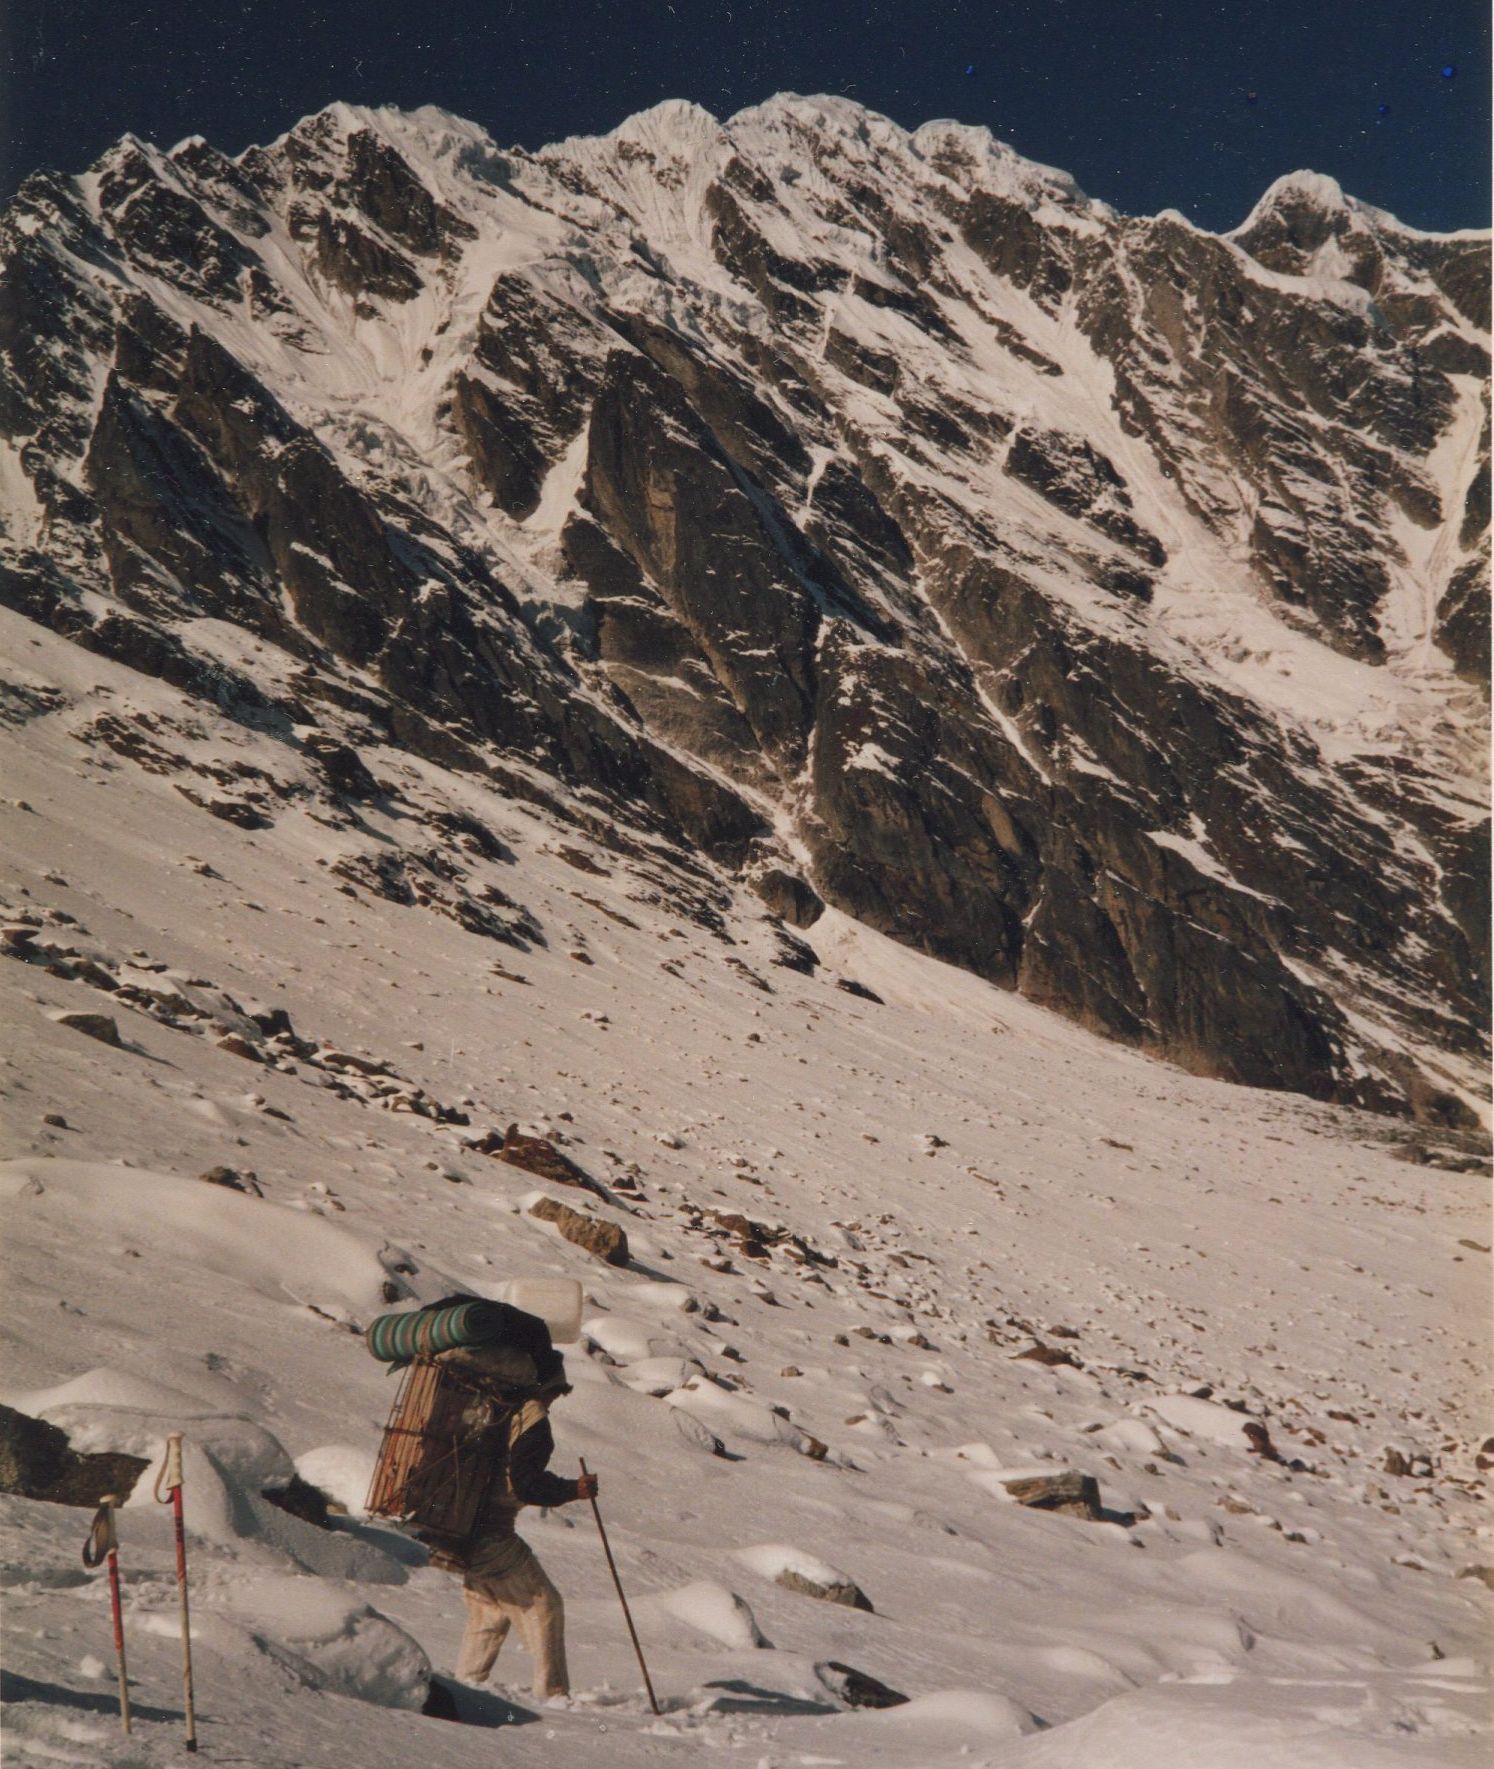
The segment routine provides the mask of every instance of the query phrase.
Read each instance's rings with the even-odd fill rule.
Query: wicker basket
[[[469,1540],[492,1481],[502,1467],[501,1430],[509,1410],[462,1379],[444,1363],[418,1358],[404,1374],[385,1428],[366,1504],[367,1513],[405,1525],[433,1547],[454,1551]]]

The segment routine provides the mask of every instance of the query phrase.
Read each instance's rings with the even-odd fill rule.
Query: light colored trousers
[[[515,1626],[533,1662],[535,1699],[570,1693],[565,1653],[563,1599],[531,1551],[512,1570],[492,1576],[470,1571],[463,1582],[468,1618],[456,1669],[459,1681],[479,1684],[487,1678],[511,1626]]]

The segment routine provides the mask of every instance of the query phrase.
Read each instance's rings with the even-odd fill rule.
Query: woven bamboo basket
[[[405,1525],[434,1546],[453,1548],[469,1539],[496,1469],[493,1438],[501,1410],[443,1364],[419,1358],[405,1372],[387,1422],[366,1503],[367,1513]]]

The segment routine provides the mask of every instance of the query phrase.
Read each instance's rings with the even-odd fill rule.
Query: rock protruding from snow
[[[223,1165],[216,1165],[203,1171],[198,1177],[201,1181],[254,1197],[263,1196],[255,1172],[245,1172]]]
[[[815,1666],[815,1674],[826,1688],[848,1707],[875,1710],[897,1707],[907,1703],[910,1698],[896,1689],[865,1672],[835,1661],[826,1661]]]
[[[119,1047],[122,1042],[117,1023],[112,1016],[86,1010],[70,1010],[54,1014],[57,1023],[108,1045]]]
[[[1057,1474],[1015,1478],[1004,1482],[1007,1493],[1020,1504],[1032,1509],[1043,1510],[1094,1521],[1102,1516],[1099,1486],[1095,1477],[1071,1469]]]
[[[541,1198],[530,1205],[529,1213],[536,1218],[553,1223],[563,1238],[578,1246],[606,1264],[614,1266],[627,1266],[630,1257],[626,1233],[618,1224],[578,1212],[555,1199]]]
[[[329,1582],[261,1574],[234,1582],[224,1599],[230,1616],[252,1632],[260,1648],[306,1687],[378,1705],[420,1712],[428,1696],[433,1666],[419,1643],[402,1628],[349,1591],[339,1590]]]
[[[761,1576],[800,1594],[872,1613],[873,1605],[853,1579],[833,1565],[800,1549],[780,1544],[765,1544],[735,1551],[734,1558]]]
[[[520,1132],[517,1124],[511,1124],[492,1148],[480,1143],[482,1152],[496,1154],[498,1158],[552,1183],[575,1187],[601,1194],[602,1188],[574,1162],[564,1155],[549,1138],[529,1136]]]
[[[148,1465],[146,1458],[113,1451],[82,1454],[71,1447],[66,1433],[45,1420],[33,1418],[8,1406],[0,1405],[0,1491],[61,1505],[96,1506],[109,1494],[124,1504]]]

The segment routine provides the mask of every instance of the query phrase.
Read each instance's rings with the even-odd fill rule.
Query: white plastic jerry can
[[[579,1281],[567,1278],[538,1277],[510,1279],[502,1288],[499,1299],[514,1307],[544,1320],[555,1344],[572,1343],[579,1337],[582,1314],[583,1292]]]

